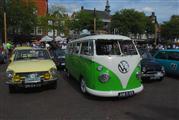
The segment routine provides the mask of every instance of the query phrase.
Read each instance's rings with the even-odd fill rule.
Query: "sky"
[[[168,21],[172,15],[179,15],[179,0],[109,0],[110,7],[111,11],[111,14],[113,14],[118,11],[125,8],[129,9],[132,8],[136,10],[144,12],[147,16],[151,15],[151,12],[155,12],[158,22],[161,23],[165,21]],[[49,0],[49,6],[54,5],[64,6],[65,7],[68,14],[71,15],[73,12],[78,11],[81,9],[81,6],[84,6],[84,9],[92,9],[96,8],[98,10],[102,10],[102,12],[105,8],[106,2],[106,0]]]

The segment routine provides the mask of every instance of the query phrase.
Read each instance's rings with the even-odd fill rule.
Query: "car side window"
[[[168,59],[171,60],[179,61],[179,53],[177,52],[170,52],[168,56]]]
[[[156,57],[154,58],[161,59],[168,59],[168,55],[167,52],[162,52],[164,51],[160,52],[156,55]]]

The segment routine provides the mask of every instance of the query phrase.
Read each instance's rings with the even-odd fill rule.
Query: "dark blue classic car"
[[[165,74],[165,70],[163,66],[155,60],[149,52],[150,51],[143,49],[142,51],[140,48],[139,52],[142,58],[141,63],[141,70],[142,74],[141,76],[142,80],[161,80],[159,81],[163,80]]]

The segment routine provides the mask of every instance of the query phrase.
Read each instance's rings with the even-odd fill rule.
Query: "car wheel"
[[[57,87],[57,81],[56,81],[52,83],[51,86],[52,89],[56,89]]]
[[[9,85],[9,93],[15,93],[16,91],[16,87],[12,85]]]
[[[82,93],[86,93],[86,84],[83,78],[82,77],[80,84],[81,91]]]

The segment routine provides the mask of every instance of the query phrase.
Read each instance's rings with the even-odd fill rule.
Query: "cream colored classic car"
[[[10,63],[7,68],[6,72],[8,80],[6,83],[8,84],[9,88],[9,92],[11,93],[15,92],[18,87],[30,88],[33,87],[40,87],[46,85],[51,85],[51,87],[55,89],[57,86],[57,69],[54,62],[52,61],[48,51],[45,49],[40,48],[22,47],[18,47],[17,49],[16,47],[11,58],[10,59]]]

